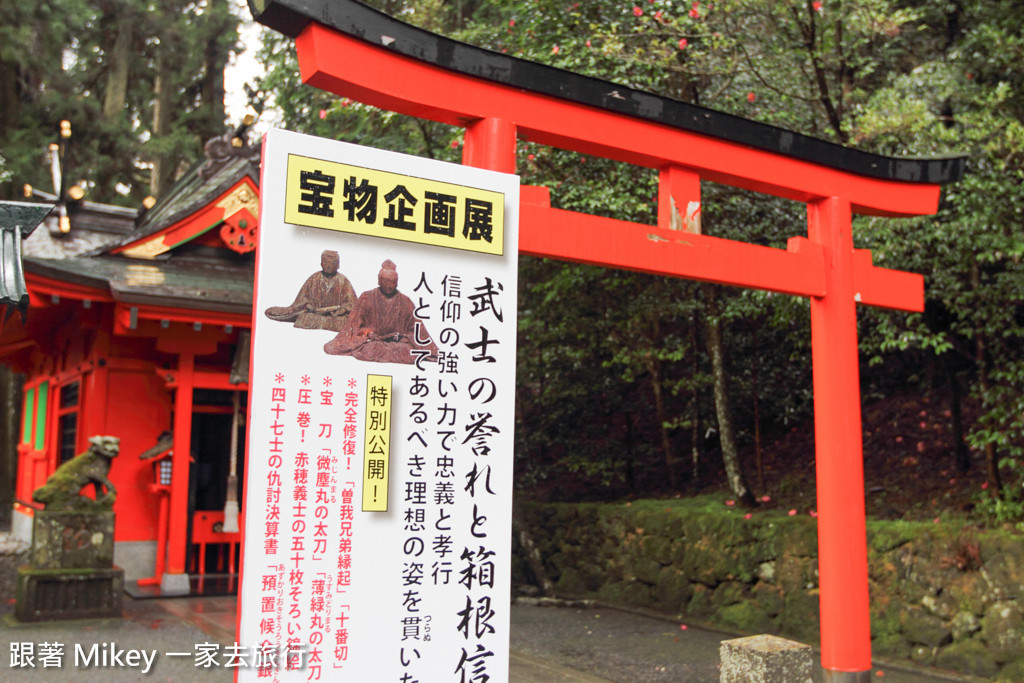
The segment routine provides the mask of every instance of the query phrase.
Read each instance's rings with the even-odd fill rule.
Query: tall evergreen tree
[[[238,19],[232,14],[228,0],[169,1],[155,5],[138,0],[43,0],[35,3],[3,3],[0,7],[0,147],[6,160],[7,179],[0,181],[0,196],[16,196],[22,182],[49,188],[48,169],[43,163],[48,143],[55,141],[61,120],[70,120],[72,133],[65,162],[71,182],[83,181],[89,200],[136,205],[149,193],[163,191],[183,167],[198,158],[204,140],[224,132],[223,73],[230,51],[238,49]]]

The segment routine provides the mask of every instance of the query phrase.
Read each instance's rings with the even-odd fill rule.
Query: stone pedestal
[[[42,510],[35,512],[33,520],[33,541],[30,558],[31,566],[37,569],[68,569],[113,568],[114,538],[114,515],[113,511],[95,512],[75,512]]]
[[[121,618],[124,585],[124,572],[120,568],[94,569],[36,569],[22,566],[18,572],[18,577],[15,616],[21,622],[98,618]]]
[[[724,641],[720,645],[721,668],[720,683],[812,683],[813,658],[811,646],[769,635],[759,635]]]
[[[121,617],[124,571],[113,565],[114,535],[114,513],[110,511],[52,511],[42,510],[35,513],[33,521],[33,542],[30,557],[30,566],[19,568],[15,612],[15,618],[24,622],[71,619]]]

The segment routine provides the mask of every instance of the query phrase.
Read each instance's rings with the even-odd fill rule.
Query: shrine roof
[[[130,304],[148,304],[181,308],[248,314],[252,308],[254,264],[252,257],[239,256],[234,259],[224,258],[224,250],[207,247],[192,247],[185,252],[165,260],[142,260],[108,255],[78,256],[67,258],[24,258],[26,273],[108,292],[115,301]]]
[[[139,220],[134,230],[120,240],[107,244],[102,251],[107,252],[154,234],[202,209],[226,191],[240,179],[249,176],[258,188],[260,147],[256,145],[238,149],[223,158],[215,159],[208,154],[188,170]]]
[[[867,177],[915,183],[941,184],[958,181],[965,171],[965,156],[922,158],[888,157],[858,150],[733,115],[463,43],[407,24],[353,0],[247,0],[253,16],[258,22],[291,37],[297,37],[312,21],[380,48],[460,74],[669,126]]]
[[[138,214],[136,209],[81,200],[69,209],[70,231],[65,233],[60,231],[58,211],[54,211],[45,218],[41,226],[23,244],[23,256],[31,257],[62,258],[95,251],[128,234],[135,228],[135,220]],[[35,199],[57,205],[59,197],[32,187],[32,195]]]

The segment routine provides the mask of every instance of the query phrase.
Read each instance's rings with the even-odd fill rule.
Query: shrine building
[[[167,575],[177,576],[165,592],[186,592],[188,575],[234,572],[238,533],[224,534],[221,530],[230,477],[238,501],[244,456],[244,415],[247,402],[249,344],[258,207],[259,145],[248,146],[243,128],[206,144],[206,156],[150,208],[137,211],[32,192],[34,200],[56,202],[56,209],[21,245],[4,244],[3,260],[8,268],[20,259],[28,296],[27,317],[11,316],[0,333],[0,362],[24,378],[12,530],[21,539],[31,539],[32,494],[61,463],[88,449],[88,437],[107,434],[122,439],[109,476],[116,487],[115,563],[126,570],[127,585],[158,586]],[[204,554],[206,541],[232,541]]]

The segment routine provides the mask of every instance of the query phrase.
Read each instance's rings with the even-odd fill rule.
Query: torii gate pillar
[[[818,523],[818,548],[822,665],[831,682],[866,681],[871,667],[870,629],[858,347],[850,202],[837,198],[829,198],[808,204],[809,239],[823,247],[826,296],[810,298],[811,322]]]

